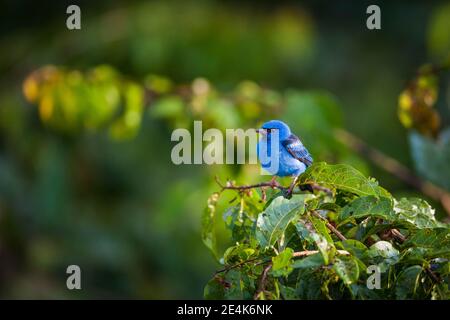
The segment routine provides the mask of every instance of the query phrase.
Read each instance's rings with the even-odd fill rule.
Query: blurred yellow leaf
[[[65,132],[75,132],[83,129],[94,130],[107,125],[112,122],[115,127],[112,131],[116,132],[115,136],[126,137],[133,137],[140,126],[144,104],[144,88],[138,84],[123,80],[121,75],[113,68],[107,65],[100,65],[84,73],[77,70],[66,70],[60,67],[50,66],[45,66],[31,73],[25,80],[23,84],[23,92],[26,99],[31,103],[38,105],[40,117],[43,122],[58,130]],[[118,119],[115,119],[121,105],[123,110]]]
[[[50,119],[51,116],[53,112],[53,109],[54,105],[52,97],[51,98],[50,94],[47,94],[43,96],[40,102],[39,108],[39,112],[42,120],[46,121],[46,120]]]
[[[31,75],[27,77],[23,84],[23,92],[25,97],[29,102],[34,103],[37,101],[39,94],[39,88],[37,80]]]

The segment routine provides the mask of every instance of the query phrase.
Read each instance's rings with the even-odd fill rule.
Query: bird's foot
[[[282,190],[282,191],[284,198],[289,199],[293,198],[292,197],[293,191],[293,189],[289,188],[287,189]]]
[[[292,197],[293,191],[296,185],[298,180],[298,176],[296,176],[290,185],[288,189],[284,191],[284,194],[285,198],[290,199]]]

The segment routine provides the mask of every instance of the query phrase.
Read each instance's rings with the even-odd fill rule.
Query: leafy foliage
[[[349,192],[360,196],[369,195],[380,196],[384,195],[385,196],[390,194],[387,191],[380,187],[376,181],[372,179],[366,179],[362,174],[352,167],[348,165],[328,165],[324,163],[320,163],[313,166],[303,175],[301,177],[299,181],[304,184],[316,183],[322,186],[329,187],[335,190],[340,190]]]
[[[434,106],[437,100],[438,93],[437,78],[435,74],[431,73],[432,67],[428,65],[423,67],[420,75],[412,81],[408,88],[407,88],[399,95],[399,102],[398,115],[401,122],[406,128],[414,128],[422,134],[428,136],[436,136],[440,128],[441,119]]]
[[[329,165],[323,162],[313,164],[299,179],[298,185],[310,184],[322,186],[313,192],[297,191],[289,200],[274,190],[267,199],[256,190],[246,191],[236,189],[240,203],[262,203],[264,207],[248,206],[246,215],[252,223],[248,224],[225,213],[224,220],[233,233],[233,244],[218,260],[223,266],[205,287],[205,298],[212,299],[222,298],[231,299],[373,299],[449,299],[449,286],[450,230],[447,224],[436,221],[433,210],[424,200],[413,198],[395,199],[372,178],[368,178],[349,165]],[[369,266],[376,266],[380,271],[381,289],[369,289],[367,283],[371,274],[367,270]],[[216,218],[208,200],[208,213],[203,216],[207,234],[216,232],[211,228]],[[225,190],[213,195],[216,205],[220,201],[219,197]]]
[[[111,66],[102,65],[92,69],[84,74],[76,70],[68,70],[51,66],[45,66],[31,73],[23,83],[23,91],[27,100],[38,105],[41,119],[50,126],[62,131],[73,132],[82,129],[92,129],[108,125],[111,134],[115,137],[127,137],[135,135],[140,125],[144,101],[144,89],[136,83],[124,79]]]
[[[447,116],[448,104],[445,103],[445,90],[439,94],[440,88],[439,82],[444,82],[445,76],[450,68],[450,55],[447,53],[441,64],[432,65],[427,64],[418,69],[417,74],[399,96],[398,105],[398,114],[400,121],[406,129],[410,129],[409,136],[409,142],[411,150],[411,155],[418,173],[419,174],[432,182],[450,191],[450,169],[449,165],[450,161],[450,129],[448,126]],[[444,8],[443,14],[448,16],[449,8],[448,6]],[[436,29],[432,32],[437,35]]]
[[[304,197],[297,195],[290,200],[288,200],[281,196],[276,197],[270,204],[266,210],[259,215],[256,224],[256,237],[261,247],[265,248],[273,245],[277,239],[281,237],[289,224],[292,221],[300,214],[304,212]]]

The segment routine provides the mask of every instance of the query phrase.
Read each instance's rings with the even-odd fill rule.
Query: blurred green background
[[[49,64],[84,71],[106,63],[132,82],[143,83],[161,75],[180,85],[195,86],[200,77],[208,80],[215,91],[244,96],[264,92],[266,100],[277,101],[279,91],[294,107],[262,111],[267,101],[259,103],[247,118],[244,113],[232,113],[214,100],[204,107],[210,109],[217,122],[249,128],[272,116],[286,119],[304,139],[316,160],[348,162],[376,178],[395,195],[421,195],[400,181],[348,151],[329,151],[325,135],[315,136],[322,129],[317,117],[299,112],[296,105],[331,104],[342,113],[341,125],[373,146],[412,168],[407,132],[397,119],[397,98],[419,66],[426,62],[439,62],[450,53],[450,5],[445,1],[377,1],[382,11],[382,30],[371,31],[366,28],[366,1],[296,1],[286,2],[264,1],[18,1],[6,0],[0,7],[0,298],[201,298],[205,284],[218,266],[200,239],[200,217],[209,194],[217,189],[213,179],[216,173],[222,178],[237,177],[242,182],[256,181],[255,171],[229,166],[173,165],[170,158],[172,130],[179,125],[188,127],[194,119],[203,120],[204,113],[186,115],[165,113],[171,103],[158,107],[159,112],[144,112],[137,133],[130,139],[114,139],[104,130],[82,130],[67,133],[49,126],[40,120],[38,109],[26,100],[22,91],[23,82],[32,71]],[[78,264],[82,271],[82,291],[66,290],[66,266]],[[66,27],[66,6],[78,3],[82,13],[82,30],[69,31]],[[438,105],[444,123],[449,123],[448,90]],[[241,103],[241,111],[248,107],[255,106],[251,103]],[[431,201],[438,211],[443,211],[439,204]],[[310,92],[321,92],[319,99]]]

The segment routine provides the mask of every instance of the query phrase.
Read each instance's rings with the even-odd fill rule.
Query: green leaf
[[[335,257],[335,261],[333,265],[333,269],[337,274],[342,281],[347,285],[354,283],[358,280],[359,276],[359,269],[357,261],[353,257],[349,256],[338,256],[340,257]]]
[[[228,248],[225,252],[223,256],[223,260],[225,265],[229,265],[239,263],[248,260],[252,258],[256,255],[256,253],[255,249],[251,248],[246,245],[242,244],[238,244],[236,245]]]
[[[296,287],[297,292],[300,299],[318,299],[322,298],[322,290],[321,292],[322,281],[319,274],[313,269],[300,269],[297,280]]]
[[[341,212],[339,211],[343,209],[337,204],[332,202],[324,202],[326,203],[321,203],[319,207],[316,209],[321,210],[325,210],[329,212]]]
[[[432,229],[429,228],[425,229],[419,230],[410,237],[409,237],[405,243],[405,246],[412,246],[430,248],[440,248],[438,247],[450,248],[450,228],[440,228]]]
[[[231,232],[231,237],[234,242],[255,242],[253,230],[254,228],[254,221],[247,213],[242,211],[240,206],[235,206],[228,209],[223,215],[223,219],[227,227]]]
[[[414,261],[418,263],[428,259],[441,257],[450,258],[450,228],[434,228],[432,229],[423,229],[419,230],[410,236],[404,244],[404,248],[409,248],[403,252],[402,261]]]
[[[361,285],[355,284],[353,284],[349,287],[354,297],[358,299],[365,300],[381,300],[383,297],[383,291],[379,290],[374,290],[368,289],[366,284]]]
[[[323,256],[325,264],[328,264],[330,260],[334,254],[335,249],[333,240],[326,225],[325,221],[316,217],[312,216],[311,215],[310,219],[319,237],[313,234],[313,237],[319,250]]]
[[[449,284],[444,282],[435,285],[432,290],[432,300],[450,300],[450,295]]]
[[[225,286],[222,282],[217,279],[219,278],[214,278],[210,280],[209,280],[204,289],[204,298],[208,300],[217,300],[224,299],[225,297],[225,290],[224,286]]]
[[[393,247],[391,243],[386,241],[378,241],[370,247],[367,252],[367,256],[373,264],[377,264],[380,268],[381,272],[385,272],[392,265],[396,264],[399,260],[399,251]]]
[[[327,225],[326,227],[326,222],[322,219],[312,216],[311,215],[310,219],[314,227],[318,234],[322,236],[326,239],[328,243],[332,244],[333,242],[333,240],[330,234]]]
[[[430,255],[427,251],[429,250],[425,248],[419,248],[415,247],[413,248],[409,248],[403,251],[400,260],[402,263],[406,263],[410,264],[412,263],[417,264],[421,264],[426,262],[426,258],[428,258],[434,255]],[[438,253],[437,257],[442,252],[438,252]]]
[[[409,267],[401,272],[398,277],[395,286],[396,299],[409,299],[414,298],[416,294],[420,288],[420,276],[422,272],[422,267],[417,265]]]
[[[352,255],[357,257],[361,260],[365,255],[368,249],[362,242],[352,239],[348,239],[338,243],[341,248],[346,250],[350,252]]]
[[[130,82],[125,85],[123,89],[124,100],[124,110],[122,115],[116,120],[112,123],[109,129],[110,134],[113,138],[118,139],[125,139],[134,137],[137,133],[140,126],[142,120],[142,116],[144,105],[144,89],[140,85]]]
[[[324,265],[324,260],[322,254],[318,253],[311,255],[301,259],[295,261],[292,265],[293,268],[298,269],[303,269],[316,268]]]
[[[367,268],[366,264],[363,261],[367,254],[368,248],[361,242],[357,240],[352,239],[349,239],[336,243],[336,246],[349,252],[353,257],[358,264],[360,270],[366,270]]]
[[[450,128],[447,128],[442,131],[437,141],[434,141],[430,138],[422,135],[414,131],[411,132],[409,136],[409,144],[410,142],[412,156],[417,172],[428,180],[439,185],[450,191]]]
[[[305,240],[311,243],[314,243],[317,248],[321,254],[323,258],[325,264],[329,264],[329,254],[330,250],[334,247],[333,242],[327,231],[320,227],[322,223],[323,225],[323,221],[317,219],[315,220],[316,226],[307,224],[303,221],[299,221],[295,225],[299,234],[300,238]],[[316,227],[317,226],[322,234],[318,234]]]
[[[218,275],[209,281],[204,290],[204,295],[205,299],[243,299],[245,294],[244,282],[240,271],[233,269],[222,275]]]
[[[344,207],[339,214],[339,218],[340,224],[344,224],[351,219],[359,219],[369,217],[373,217],[380,218],[386,221],[403,225],[409,228],[430,228],[443,226],[443,224],[437,221],[434,216],[434,211],[425,200],[414,198],[403,198],[399,201],[390,198],[370,196],[364,196],[356,199]],[[384,227],[380,226],[374,230],[381,231]]]
[[[289,200],[281,196],[275,198],[267,208],[263,212],[258,215],[256,226],[256,236],[262,248],[266,248],[273,245],[276,241],[280,239],[290,222],[304,212],[304,203],[305,195],[295,195]]]
[[[343,164],[329,165],[324,162],[318,162],[320,163],[315,163],[306,170],[300,177],[299,184],[316,184],[336,190],[340,190],[352,193],[361,196],[365,196],[372,195],[378,197],[382,196],[385,197],[392,197],[386,190],[379,186],[377,181],[372,178],[366,178],[364,175],[354,168],[348,165]]]
[[[279,283],[280,293],[284,300],[294,300],[299,298],[295,289],[289,286],[287,286],[280,284]]]
[[[428,228],[441,227],[445,225],[435,220],[434,214],[435,210],[424,200],[416,198],[402,198],[398,202],[394,200],[395,205],[394,210],[400,220],[407,222],[413,225],[418,228]]]
[[[278,277],[285,276],[289,275],[292,271],[293,270],[292,265],[292,260],[293,252],[294,252],[291,248],[287,248],[281,252],[276,256],[272,258],[272,267],[271,272],[273,276]]]
[[[215,214],[217,202],[219,197],[219,193],[213,193],[209,198],[207,202],[207,207],[204,211],[202,218],[202,240],[206,247],[208,247],[217,259],[216,240],[215,227]]]
[[[356,199],[343,208],[340,212],[338,216],[339,220],[340,221],[345,223],[348,219],[352,218],[356,219],[371,216],[388,220],[394,220],[393,212],[392,210],[393,206],[393,202],[391,198],[370,196],[365,196]]]
[[[182,114],[184,108],[184,104],[181,98],[177,96],[167,96],[157,100],[152,106],[150,110],[151,115],[157,118],[168,118],[175,117]]]

